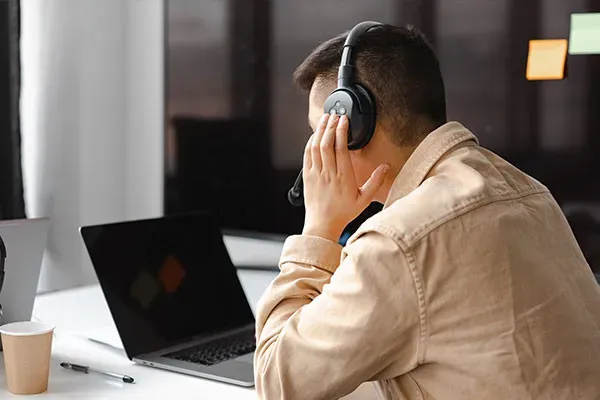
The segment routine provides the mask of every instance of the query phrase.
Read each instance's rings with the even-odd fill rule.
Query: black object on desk
[[[238,264],[234,266],[239,270],[260,271],[279,272],[279,267],[277,264],[267,265],[250,265]]]
[[[1,236],[0,237],[0,293],[1,293],[3,285],[5,273],[5,261],[7,254],[6,248]],[[1,303],[0,305],[0,323],[3,315],[3,311]],[[2,348],[1,343],[0,345],[0,351]]]
[[[97,373],[114,378],[119,379],[126,383],[134,383],[134,378],[129,376],[116,373],[107,372],[95,369],[87,366],[83,366],[75,364],[63,362],[64,363],[60,363],[60,366],[66,369],[70,369],[74,371],[81,372],[88,374],[88,373],[93,372]]]

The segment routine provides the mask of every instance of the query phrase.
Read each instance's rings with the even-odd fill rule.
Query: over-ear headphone
[[[352,54],[358,40],[363,34],[376,27],[383,26],[380,22],[366,21],[358,24],[351,30],[346,39],[344,44],[341,61],[338,73],[338,87],[329,95],[324,104],[324,112],[332,114],[347,115],[350,121],[348,148],[354,150],[366,147],[373,135],[375,128],[376,119],[374,98],[366,88],[356,82]]]
[[[350,31],[343,46],[342,55],[338,75],[338,87],[329,95],[324,104],[324,112],[331,114],[345,115],[349,118],[348,145],[349,150],[356,150],[365,147],[371,139],[375,130],[376,118],[375,102],[371,93],[364,87],[356,82],[352,54],[360,37],[371,29],[382,26],[379,22],[365,21],[359,23]],[[301,206],[303,202],[303,193],[302,170],[288,194],[288,199],[293,206]]]

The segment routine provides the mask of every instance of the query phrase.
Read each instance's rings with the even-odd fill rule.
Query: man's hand
[[[309,140],[304,153],[303,172],[305,206],[306,210],[303,234],[322,237],[337,242],[344,228],[364,210],[374,198],[383,183],[389,167],[384,164],[375,169],[365,184],[361,187],[357,186],[348,148],[348,120],[345,115],[340,118],[336,115],[325,114],[320,121],[316,131]]]

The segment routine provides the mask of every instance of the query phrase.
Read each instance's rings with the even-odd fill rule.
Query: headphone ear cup
[[[354,105],[356,109],[355,114],[359,115],[359,118],[355,118],[354,124],[351,119],[352,140],[349,144],[349,148],[353,150],[363,148],[369,143],[374,133],[376,120],[375,111],[375,104],[371,95],[363,86],[356,84],[350,89],[355,99],[356,99]]]
[[[375,126],[374,104],[368,91],[359,85],[353,87],[336,89],[326,100],[324,106],[324,113],[336,113],[339,115],[347,115],[350,122],[348,145],[348,149],[353,150],[360,149],[367,145],[373,135]]]

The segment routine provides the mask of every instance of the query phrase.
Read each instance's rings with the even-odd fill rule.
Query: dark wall
[[[570,13],[600,11],[600,0],[353,0],[340,9],[338,0],[307,0],[292,2],[285,0],[231,0],[227,2],[206,2],[194,0],[168,0],[167,43],[167,98],[168,132],[166,212],[178,212],[190,207],[213,207],[225,217],[226,227],[289,234],[301,230],[304,210],[291,207],[286,201],[286,193],[300,168],[304,144],[311,133],[307,124],[307,97],[293,86],[291,76],[295,68],[317,44],[367,19],[400,25],[410,23],[421,29],[431,40],[438,54],[446,82],[449,118],[462,122],[478,136],[483,144],[549,186],[568,216],[593,222],[600,219],[600,182],[594,171],[600,170],[600,118],[600,56],[568,56],[568,78],[562,81],[530,82],[525,77],[529,39],[569,38]],[[173,121],[181,117],[191,118],[200,122],[219,120],[221,125],[212,134],[205,129],[183,133],[174,129]],[[586,224],[577,223],[577,235],[583,238],[589,230]],[[198,184],[213,179],[223,180],[210,183],[211,193]],[[204,139],[207,135],[223,144],[217,146]],[[227,170],[215,174],[215,164]],[[362,219],[379,209],[374,205]],[[249,170],[261,175],[249,177]],[[203,194],[215,198],[202,200]],[[223,129],[230,122],[231,129]]]
[[[19,0],[0,0],[0,219],[8,219],[21,218],[25,216],[23,193],[23,187],[21,167],[19,106],[20,86],[20,53],[19,49],[20,25]]]

